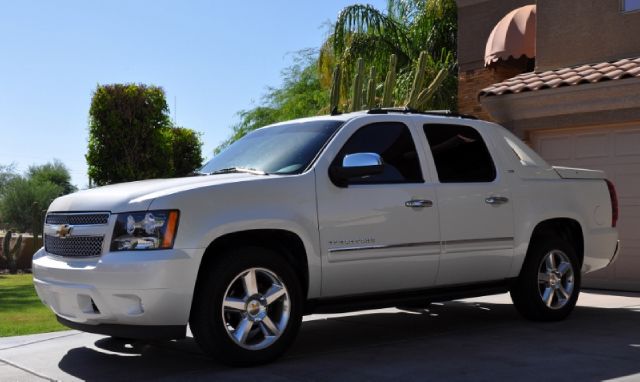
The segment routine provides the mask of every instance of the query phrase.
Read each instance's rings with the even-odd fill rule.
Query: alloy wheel
[[[551,309],[560,309],[568,303],[574,292],[575,279],[574,278],[574,269],[568,256],[562,251],[556,249],[548,252],[543,258],[539,266],[538,273],[538,285],[539,295],[545,305]]]
[[[227,333],[236,344],[246,349],[253,350],[260,350],[268,347],[278,340],[286,328],[290,318],[291,306],[290,297],[286,287],[280,278],[273,272],[264,268],[250,268],[237,275],[227,287],[222,304],[222,317]]]

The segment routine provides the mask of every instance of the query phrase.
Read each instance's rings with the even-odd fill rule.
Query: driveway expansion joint
[[[59,380],[53,379],[51,378],[32,370],[0,357],[0,362],[20,370],[43,380],[52,382],[56,382]]]

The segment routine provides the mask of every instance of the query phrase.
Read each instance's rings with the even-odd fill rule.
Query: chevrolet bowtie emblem
[[[67,224],[63,225],[60,225],[58,229],[56,231],[56,236],[60,238],[64,238],[70,235],[73,228],[73,227]]]

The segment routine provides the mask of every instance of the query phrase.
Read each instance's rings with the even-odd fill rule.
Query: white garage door
[[[588,275],[583,282],[585,286],[604,288],[640,291],[640,124],[633,126],[608,126],[586,129],[574,129],[534,132],[531,136],[532,147],[546,160],[553,165],[605,170],[608,179],[612,180],[616,186],[619,202],[619,216],[618,225],[621,242],[621,251],[618,259],[613,265],[603,270]]]

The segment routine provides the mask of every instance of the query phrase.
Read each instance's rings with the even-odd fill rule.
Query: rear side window
[[[423,127],[431,149],[440,183],[492,182],[496,177],[496,170],[488,149],[480,134],[473,128],[466,126],[442,124],[427,124]]]
[[[408,127],[402,123],[396,122],[381,122],[364,126],[354,133],[345,144],[333,163],[341,163],[345,155],[356,153],[370,152],[379,154],[384,162],[384,173],[350,180],[349,184],[409,183],[423,182],[419,161],[415,145]]]

